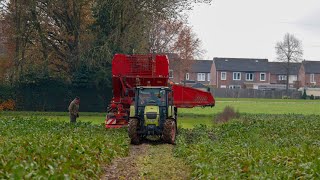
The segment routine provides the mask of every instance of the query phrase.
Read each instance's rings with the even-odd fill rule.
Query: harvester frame
[[[164,134],[168,131],[163,126],[163,121],[155,124],[162,125],[157,127],[158,131],[149,130],[145,131],[145,129],[149,124],[143,124],[145,115],[139,116],[132,111],[132,108],[137,108],[136,100],[140,99],[138,98],[136,93],[139,88],[162,88],[168,90],[167,98],[168,98],[167,108],[171,107],[175,109],[174,117],[166,114],[166,119],[171,119],[169,123],[177,125],[177,108],[192,108],[198,106],[215,106],[215,101],[211,93],[189,87],[182,86],[169,81],[169,61],[167,55],[132,55],[116,54],[112,61],[112,76],[113,96],[108,109],[108,113],[106,117],[106,128],[118,128],[123,127],[129,124],[129,135],[133,143],[139,142],[131,137],[136,137],[131,133],[130,135],[130,124],[140,125],[136,129],[138,137],[143,137],[153,133],[160,136],[169,143],[174,143],[174,138],[169,139]],[[170,132],[175,134],[176,129],[175,127],[175,132]]]

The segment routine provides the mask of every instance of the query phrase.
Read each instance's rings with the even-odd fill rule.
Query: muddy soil
[[[173,150],[174,146],[157,141],[147,141],[140,145],[130,145],[130,153],[128,157],[121,158],[113,160],[112,164],[105,168],[105,175],[101,179],[115,180],[116,179],[157,179],[155,180],[164,179],[190,179],[190,167],[181,159],[177,158],[173,156]]]
[[[131,145],[130,148],[130,153],[128,157],[121,158],[113,160],[112,164],[106,167],[105,170],[105,175],[101,179],[111,180],[124,179],[140,179],[139,177],[139,173],[136,162],[138,157],[143,156],[146,154],[148,148],[148,144],[142,144],[140,145]]]

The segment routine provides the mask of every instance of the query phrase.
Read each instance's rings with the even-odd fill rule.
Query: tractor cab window
[[[139,102],[138,100],[139,105],[145,106],[146,105],[153,105],[160,106],[165,105],[166,99],[165,100],[166,94],[165,90],[158,89],[152,88],[148,89],[148,88],[144,89],[140,89],[139,92]]]

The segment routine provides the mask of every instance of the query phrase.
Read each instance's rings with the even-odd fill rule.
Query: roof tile
[[[222,71],[231,71],[250,72],[258,72],[256,71],[263,72],[267,72],[268,70],[268,59],[258,59],[238,58],[221,58],[215,57],[214,60],[216,67],[217,70]]]

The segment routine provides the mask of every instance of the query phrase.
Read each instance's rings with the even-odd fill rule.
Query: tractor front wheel
[[[133,119],[129,119],[128,130],[128,134],[131,140],[131,144],[135,144],[136,145],[140,143],[140,138],[137,132],[139,123],[138,119],[132,118]]]
[[[164,141],[171,144],[175,144],[176,133],[177,131],[176,127],[176,123],[174,119],[167,119],[164,125],[163,133],[162,137]]]

